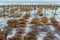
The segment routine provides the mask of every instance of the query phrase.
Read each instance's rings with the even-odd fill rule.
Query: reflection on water
[[[38,27],[35,28],[38,30],[38,33],[37,33],[37,40],[40,40],[40,39],[43,40],[43,37],[47,35],[48,32],[54,32],[52,34],[54,34],[55,36],[58,37],[58,39],[60,39],[60,31],[56,30],[55,27],[53,25],[46,25],[46,24],[40,25]],[[27,19],[28,20],[28,22],[26,22],[27,23],[27,26],[25,28],[23,28],[23,33],[22,33],[23,36],[26,36],[29,32],[31,32],[32,30],[34,30],[33,25],[30,24],[31,20],[34,18],[36,18],[37,15],[37,18],[42,18],[43,16],[38,16],[38,14],[37,14],[38,10],[32,10],[32,11],[30,11],[30,15],[32,15],[29,17],[29,19]],[[10,16],[0,17],[0,29],[5,28],[8,25],[7,22],[8,20],[15,19],[16,20],[23,18],[24,15],[26,14],[26,12],[22,12],[20,11],[20,12],[16,12],[16,13],[21,13],[22,15],[21,17],[9,17]],[[6,35],[7,35],[7,38],[11,38],[13,36],[17,35],[18,31],[19,31],[19,27],[16,27],[16,28],[11,28],[11,29],[8,29]],[[54,14],[51,13],[55,10],[52,11],[50,8],[49,10],[45,10],[46,11],[46,17],[48,17],[49,20],[51,19],[49,19],[50,18],[53,17]],[[58,14],[55,16],[56,20],[60,22],[60,14],[59,13],[60,13],[60,8],[57,9],[56,13]],[[42,30],[43,27],[46,28],[47,30],[45,30],[44,29]],[[43,14],[45,14],[43,10]],[[2,9],[0,9],[1,11]],[[6,12],[8,14],[8,13]],[[50,21],[49,21],[50,22]],[[49,30],[48,30],[49,29]]]

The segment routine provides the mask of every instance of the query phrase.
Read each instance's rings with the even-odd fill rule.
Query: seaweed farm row
[[[0,5],[0,40],[60,40],[60,6],[56,5]]]

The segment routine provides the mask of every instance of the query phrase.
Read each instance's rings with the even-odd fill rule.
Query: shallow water
[[[15,18],[10,18],[7,16],[3,17],[0,17],[0,29],[5,28],[3,27],[7,26],[7,20],[13,19]],[[49,26],[50,30],[47,31],[51,31],[54,32],[56,36],[60,39],[60,31],[55,30],[53,26],[51,25],[47,26],[46,24],[45,27],[48,28]],[[38,29],[37,27],[39,35],[37,39],[38,40],[42,40],[44,36],[47,32],[41,31],[39,27]],[[25,33],[22,35],[25,35],[33,29],[30,28],[31,24],[27,23],[27,26],[24,30]],[[30,14],[31,12],[31,17],[29,18],[29,22],[30,21],[37,16],[33,14],[37,14],[37,10],[35,11],[31,11]],[[46,15],[48,18],[52,17],[53,13],[52,15],[52,10],[48,10],[47,12],[46,10]],[[60,23],[60,15],[59,17],[60,13],[59,15],[60,11],[58,9],[57,12],[58,16],[57,14],[58,17],[56,17],[56,21],[57,19]],[[17,29],[13,29],[15,30],[12,30],[12,35],[13,33],[12,37],[15,33],[16,35],[17,30],[16,32]],[[22,16],[25,16],[23,15],[27,13],[26,12],[22,12]],[[40,16],[37,17],[40,18]],[[10,37],[12,36],[10,35],[9,35]],[[21,18],[22,18],[22,17],[21,16]],[[16,17],[16,19],[17,19],[17,18]],[[10,33],[11,33],[11,32],[10,31]]]

